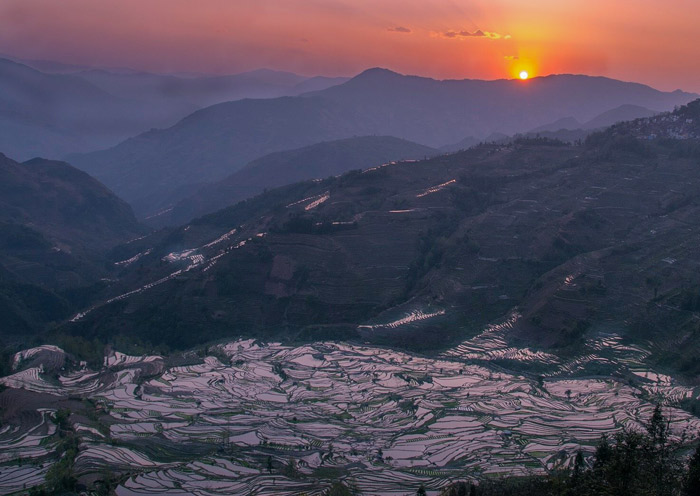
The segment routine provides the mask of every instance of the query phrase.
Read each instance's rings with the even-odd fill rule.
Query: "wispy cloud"
[[[409,28],[401,26],[396,26],[398,27],[392,27],[387,29],[387,31],[399,33],[409,33],[413,32]]]
[[[473,32],[464,30],[458,31],[451,30],[441,33],[442,37],[450,39],[478,38],[484,38],[496,40],[499,39],[510,39],[510,35],[504,36],[500,34],[495,32],[485,31],[479,29]]]
[[[507,55],[503,57],[505,58],[503,59],[511,61],[514,60],[519,60],[519,56],[511,55]]]

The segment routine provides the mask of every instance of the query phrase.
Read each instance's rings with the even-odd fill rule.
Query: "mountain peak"
[[[380,78],[398,77],[402,77],[401,74],[385,68],[377,67],[367,69],[359,74],[352,79],[357,80],[365,80],[369,79],[376,80]]]

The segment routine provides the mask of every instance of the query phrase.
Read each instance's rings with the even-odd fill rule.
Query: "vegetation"
[[[324,496],[354,496],[360,494],[355,488],[340,481],[334,483],[330,488],[323,493]]]
[[[51,494],[58,494],[64,491],[70,491],[74,490],[77,482],[73,472],[73,466],[79,450],[78,445],[79,441],[69,420],[70,414],[70,410],[59,410],[53,419],[57,426],[57,431],[60,440],[55,453],[61,458],[49,470],[46,476],[46,481],[45,485]]]
[[[646,431],[642,433],[624,429],[611,440],[602,437],[590,464],[586,464],[581,451],[577,454],[573,468],[554,472],[545,476],[518,477],[483,481],[478,483],[458,482],[443,490],[442,496],[596,496],[602,495],[619,496],[656,496],[695,495],[700,494],[700,446],[688,462],[684,461],[684,445],[668,440],[668,422],[662,415],[661,407],[657,405],[646,427]]]

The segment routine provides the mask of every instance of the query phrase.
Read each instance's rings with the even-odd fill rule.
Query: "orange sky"
[[[441,78],[477,78],[490,79],[513,77],[523,68],[535,76],[556,73],[582,73],[642,82],[666,90],[679,88],[700,92],[700,0],[145,0],[0,0],[0,52],[18,57],[55,60],[88,65],[122,66],[151,71],[229,73],[265,67],[307,74],[353,75],[368,67],[381,66],[401,72]]]

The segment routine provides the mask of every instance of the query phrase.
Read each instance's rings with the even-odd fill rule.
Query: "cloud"
[[[511,61],[514,60],[519,60],[519,56],[509,55],[507,55],[503,57],[505,58],[503,59]]]
[[[451,39],[468,38],[474,37],[479,38],[495,39],[499,39],[504,38],[501,34],[494,32],[484,31],[480,29],[473,32],[464,30],[458,31],[449,31],[442,33],[442,37]],[[506,35],[504,39],[510,39],[510,35]]]
[[[410,33],[412,32],[411,29],[402,26],[398,26],[396,27],[388,28],[387,31],[401,33]]]

